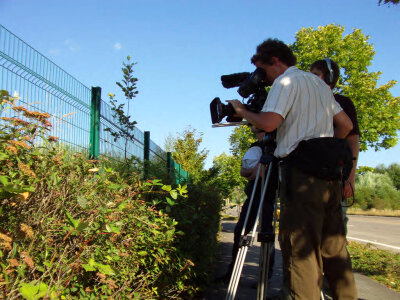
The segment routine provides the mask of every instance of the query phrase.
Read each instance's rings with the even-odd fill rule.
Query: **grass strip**
[[[353,269],[354,271],[367,276],[377,281],[398,292],[400,292],[400,253],[394,253],[390,251],[378,249],[374,246],[370,244],[366,244],[366,245],[350,241],[347,247],[352,259]]]
[[[347,214],[355,215],[359,215],[378,216],[383,216],[400,217],[400,210],[380,209],[382,210],[374,209],[367,210],[363,210],[360,208],[356,208],[352,207],[348,209]]]

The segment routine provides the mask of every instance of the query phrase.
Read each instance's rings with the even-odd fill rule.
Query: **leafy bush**
[[[375,173],[386,174],[388,174],[392,181],[394,185],[397,190],[400,190],[400,164],[396,163],[394,163],[386,167],[382,164],[378,165],[374,170]]]
[[[366,172],[363,174],[357,176],[356,181],[356,205],[364,209],[369,209],[373,208],[380,209],[388,208],[393,209],[400,209],[400,191],[396,190],[390,178],[387,174],[379,174],[370,172]]]
[[[399,292],[400,292],[400,254],[385,250],[376,249],[371,244],[363,245],[353,242],[349,242],[348,249],[351,256],[354,271],[359,272],[376,280]]]
[[[197,293],[201,284],[206,282],[208,274],[216,248],[216,234],[218,230],[220,202],[218,196],[206,187],[190,187],[188,193],[185,187],[175,189],[168,185],[163,185],[159,180],[141,181],[139,165],[127,166],[111,160],[87,160],[86,155],[53,148],[47,143],[55,138],[46,136],[47,116],[34,112],[29,122],[12,118],[4,119],[0,126],[0,159],[1,163],[0,176],[0,297],[35,299],[43,297],[55,298],[98,299],[113,297],[145,299],[190,298]],[[14,99],[2,91],[2,108],[14,106]],[[46,149],[40,148],[39,137],[45,141]],[[29,113],[23,117],[29,118]]]
[[[195,271],[195,275],[192,279],[193,284],[203,287],[208,284],[209,276],[213,270],[215,259],[218,249],[218,244],[217,237],[220,226],[222,200],[217,190],[208,183],[204,182],[194,185],[190,185],[186,188],[179,185],[176,189],[176,193],[184,195],[178,199],[172,199],[169,197],[164,201],[158,197],[159,193],[159,189],[153,189],[151,194],[148,195],[148,203],[154,206],[163,213],[167,214],[177,222],[176,228],[182,233],[182,238],[177,242],[176,247],[179,252],[193,263]],[[175,195],[170,186],[162,186],[161,190],[170,191],[171,195]]]

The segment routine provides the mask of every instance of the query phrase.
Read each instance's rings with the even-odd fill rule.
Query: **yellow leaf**
[[[19,195],[22,197],[19,199],[23,200],[26,200],[28,198],[29,194],[29,192],[25,192]]]
[[[25,192],[14,196],[11,200],[18,201],[22,202],[23,201],[27,199],[29,195],[29,192]],[[15,202],[13,206],[16,204]]]
[[[93,168],[88,170],[90,172],[98,172],[99,170],[99,168]]]

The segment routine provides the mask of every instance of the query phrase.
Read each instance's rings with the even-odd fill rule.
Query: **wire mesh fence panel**
[[[172,161],[173,165],[167,167],[167,153],[153,141],[149,141],[149,149],[145,149],[145,134],[136,127],[133,130],[133,139],[121,137],[117,139],[110,133],[123,131],[113,113],[111,105],[100,99],[97,113],[99,110],[98,123],[95,127],[92,123],[94,114],[93,107],[93,89],[87,87],[57,65],[1,25],[0,26],[0,90],[7,90],[11,95],[19,98],[20,105],[32,111],[46,112],[51,115],[50,120],[52,126],[49,135],[58,137],[61,146],[92,153],[93,147],[93,136],[98,148],[98,154],[111,158],[121,159],[134,157],[141,161],[145,160],[144,153],[148,150],[150,161],[163,165],[166,169],[173,170],[178,182],[188,181],[189,174],[181,169],[180,165]],[[12,110],[0,111],[0,117],[14,117],[17,113]]]
[[[108,157],[112,157],[117,156],[122,158],[126,156],[129,157],[134,156],[143,161],[144,145],[144,134],[139,129],[135,127],[133,131],[133,140],[125,138],[120,138],[116,139],[112,136],[111,132],[121,132],[122,128],[116,124],[116,118],[114,118],[112,109],[110,105],[104,101],[101,102],[100,123],[100,154]],[[111,131],[106,131],[107,128]]]
[[[152,141],[150,139],[150,160],[161,160],[166,161],[166,155],[167,155],[165,151],[160,147]]]
[[[51,116],[50,120],[52,127],[49,134],[60,138],[61,144],[65,143],[78,148],[89,148],[90,116],[90,108],[91,94],[90,89],[85,86],[27,44],[0,25],[0,89],[9,91],[11,95],[19,97],[19,102],[29,110],[49,113]],[[12,111],[4,111],[3,114],[10,114]]]

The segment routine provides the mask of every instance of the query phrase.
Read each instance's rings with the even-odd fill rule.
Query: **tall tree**
[[[213,164],[213,168],[216,172],[218,178],[214,181],[221,191],[221,194],[225,197],[231,197],[233,192],[237,197],[237,190],[239,189],[243,190],[246,182],[245,178],[240,176],[241,164],[241,159],[252,143],[256,141],[256,137],[251,131],[250,126],[240,126],[235,128],[229,139],[230,143],[230,148],[232,155],[228,155],[224,153],[214,158]]]
[[[174,161],[182,165],[182,166],[185,171],[189,171],[190,177],[195,184],[201,177],[203,172],[205,161],[207,157],[209,151],[205,149],[200,149],[203,133],[197,133],[197,130],[189,127],[182,132],[178,134],[176,138],[169,136],[165,142],[170,145],[168,147],[172,144],[172,157]]]
[[[245,126],[241,125],[241,126],[235,128],[229,139],[231,145],[230,149],[233,155],[241,159],[247,150],[249,149],[250,145],[256,141],[256,138],[252,132],[249,126]]]
[[[341,93],[351,98],[356,106],[361,134],[360,143],[361,150],[366,150],[369,146],[377,150],[382,148],[387,149],[393,147],[398,142],[397,132],[400,128],[400,97],[393,97],[389,90],[398,82],[391,80],[384,84],[378,86],[377,84],[382,72],[370,72],[368,69],[375,55],[373,45],[368,42],[370,36],[365,36],[360,29],[354,29],[350,34],[344,35],[344,26],[331,24],[326,26],[321,26],[316,29],[312,28],[302,28],[296,35],[296,41],[290,46],[297,58],[299,68],[308,71],[311,63],[318,59],[328,57],[336,61],[341,69],[341,75],[335,92]]]
[[[214,185],[217,187],[223,197],[230,197],[231,193],[233,192],[235,187],[240,187],[243,191],[246,180],[240,176],[241,163],[241,159],[239,157],[232,155],[227,155],[226,153],[222,153],[222,154],[214,158],[213,163],[213,169],[217,175],[212,179]]]
[[[390,177],[396,189],[400,191],[400,164],[396,163],[394,163],[386,167],[382,164],[377,165],[375,169],[374,170],[375,173],[386,174]]]

